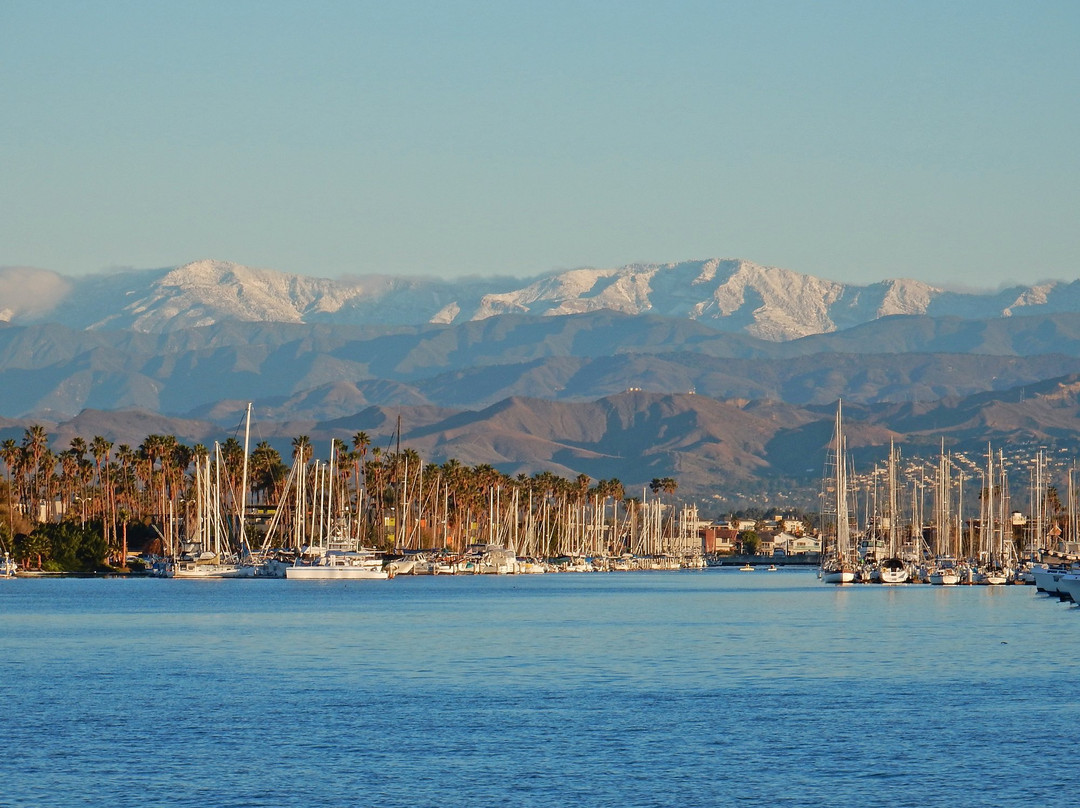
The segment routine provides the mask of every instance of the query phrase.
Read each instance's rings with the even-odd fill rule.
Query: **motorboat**
[[[1060,598],[1070,600],[1080,605],[1080,574],[1074,573],[1063,574],[1057,582],[1058,594]]]
[[[393,576],[390,571],[383,569],[382,562],[373,552],[367,551],[356,552],[331,550],[324,553],[309,561],[302,557],[293,565],[286,568],[284,576],[288,579],[313,580],[338,580],[387,579]]]

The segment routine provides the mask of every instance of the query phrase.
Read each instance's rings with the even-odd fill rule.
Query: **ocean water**
[[[705,572],[433,577],[351,582],[80,579],[0,581],[0,806],[611,806],[1032,805],[1071,804],[1080,684],[1080,610],[1037,594],[1032,587],[827,586],[809,571]]]

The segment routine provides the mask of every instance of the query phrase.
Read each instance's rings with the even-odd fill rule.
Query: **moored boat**
[[[882,562],[879,568],[880,578],[880,583],[885,584],[898,584],[908,582],[910,574],[905,564],[898,558],[887,558]]]
[[[835,494],[835,515],[836,519],[834,542],[827,550],[823,549],[820,574],[822,582],[832,584],[844,584],[854,582],[856,577],[855,550],[852,540],[850,519],[846,451],[842,430],[841,406],[838,402],[832,456],[835,465],[833,481]]]
[[[317,580],[330,580],[345,579],[349,580],[386,579],[392,577],[392,573],[382,568],[381,560],[371,552],[357,552],[330,550],[308,561],[300,559],[292,566],[286,568],[284,576],[288,579]]]
[[[173,578],[200,579],[225,578],[251,578],[256,576],[256,567],[252,564],[226,561],[213,554],[205,554],[199,557],[185,556],[168,561],[164,568],[164,577]]]
[[[1060,595],[1059,584],[1061,578],[1073,571],[1068,567],[1057,565],[1042,564],[1034,566],[1032,573],[1037,591],[1053,595]]]
[[[1080,574],[1072,573],[1068,573],[1061,576],[1057,583],[1058,594],[1060,598],[1070,600],[1080,605]]]
[[[929,572],[927,579],[931,585],[942,585],[951,586],[960,584],[961,576],[959,571],[956,567],[950,566],[939,566]]]
[[[855,580],[855,572],[851,569],[838,568],[834,569],[823,570],[821,574],[821,578],[824,583],[839,584],[853,583]]]

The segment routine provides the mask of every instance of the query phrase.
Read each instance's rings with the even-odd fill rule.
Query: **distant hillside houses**
[[[802,519],[777,513],[761,519],[743,518],[733,518],[709,524],[698,523],[697,528],[704,552],[710,554],[734,554],[744,552],[744,538],[751,533],[757,537],[756,554],[768,556],[803,556],[821,552],[821,537],[807,532]]]
[[[717,524],[739,531],[752,531],[785,532],[797,536],[803,535],[805,529],[802,519],[775,514],[760,520],[745,518],[731,519]]]

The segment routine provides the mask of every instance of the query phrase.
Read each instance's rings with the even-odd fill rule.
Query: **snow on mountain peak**
[[[885,280],[886,291],[878,310],[878,316],[887,316],[901,314],[921,314],[926,312],[933,298],[941,294],[943,290],[918,281],[907,279]]]
[[[19,323],[55,319],[78,328],[124,328],[147,332],[162,332],[226,321],[408,325],[457,323],[510,313],[555,316],[607,310],[633,315],[645,313],[698,320],[724,331],[735,331],[778,342],[846,328],[885,316],[933,313],[970,317],[1007,316],[1019,307],[1080,311],[1080,283],[1049,283],[988,295],[948,292],[920,281],[896,279],[865,286],[848,285],[741,259],[711,259],[658,264],[638,263],[615,268],[578,268],[524,281],[475,278],[449,282],[435,279],[374,276],[334,280],[259,269],[225,261],[204,259],[173,268],[66,279],[41,270],[12,274],[13,270],[0,270],[0,318]]]

